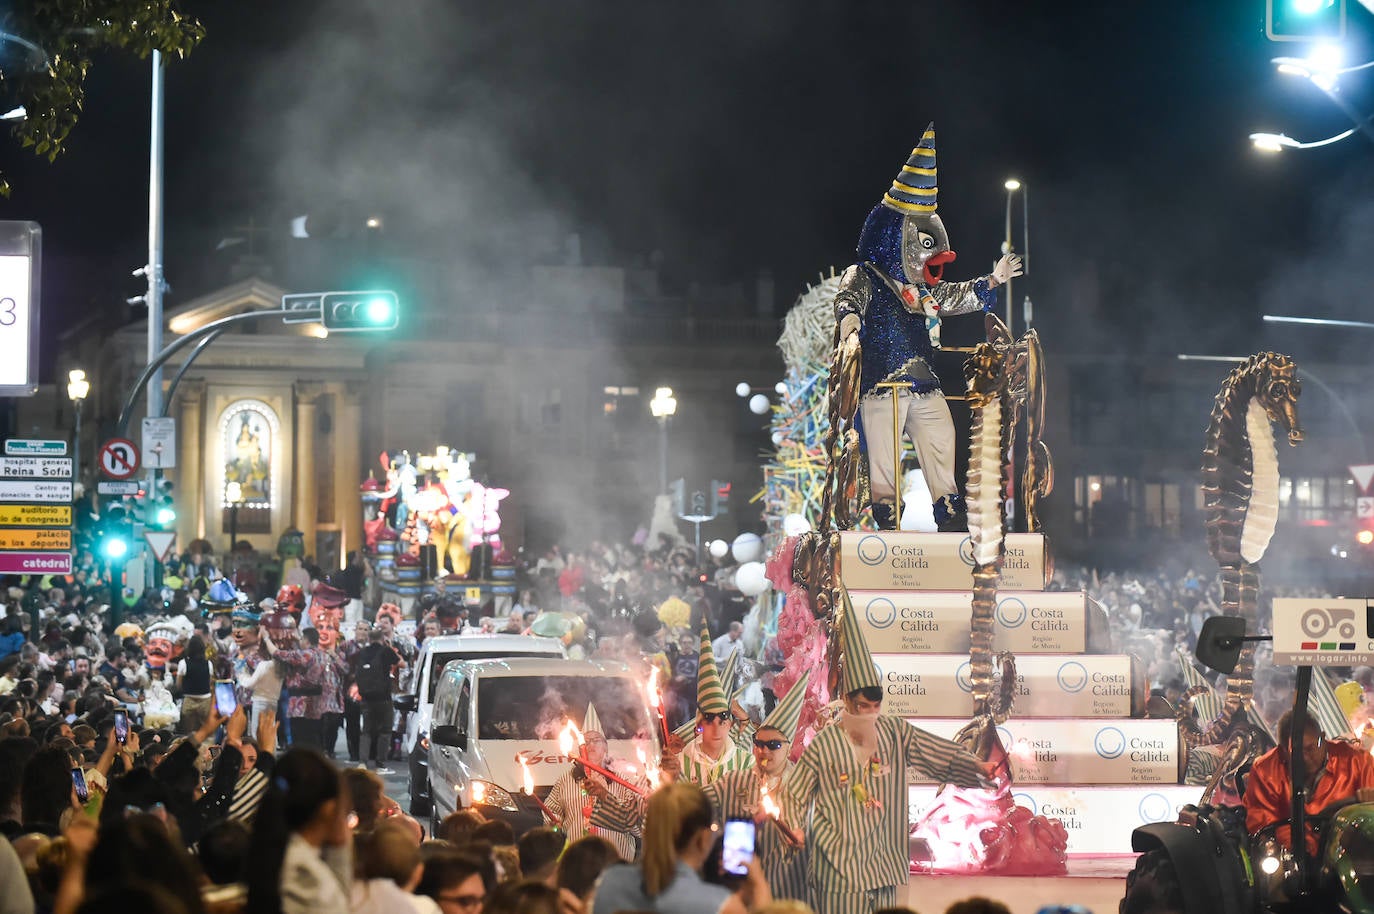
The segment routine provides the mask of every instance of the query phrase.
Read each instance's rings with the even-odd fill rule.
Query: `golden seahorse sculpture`
[[[1042,438],[1045,422],[1044,358],[1037,331],[1031,329],[1017,343],[1019,367],[1009,379],[1009,397],[1015,408],[1011,410],[1011,426],[1007,440],[1015,442],[1018,419],[1024,413],[1026,429],[1026,461],[1022,469],[1020,484],[1020,495],[1027,532],[1041,531],[1038,507],[1039,500],[1053,492],[1053,461],[1047,445]],[[1047,567],[1046,574],[1052,573],[1052,567]],[[1047,549],[1046,562],[1050,561]]]
[[[993,629],[1001,561],[1005,546],[1002,504],[1004,455],[1013,423],[1004,421],[1008,413],[1014,418],[1018,408],[1011,391],[1018,386],[1025,390],[1026,344],[1013,342],[1005,325],[993,314],[986,315],[987,341],[978,345],[964,365],[968,404],[972,412],[969,465],[966,490],[970,545],[974,562],[972,609],[970,627],[970,674],[975,717],[955,737],[985,759],[995,748],[995,724],[1005,720],[1010,711],[1015,681],[1015,661],[1009,652],[993,654]],[[994,696],[994,664],[1000,669],[1001,687]]]
[[[1266,351],[1252,356],[1231,372],[1216,397],[1207,432],[1202,466],[1208,548],[1220,567],[1223,590],[1222,613],[1246,619],[1248,631],[1255,627],[1259,585],[1259,564],[1274,533],[1278,511],[1279,472],[1273,425],[1281,425],[1291,446],[1303,441],[1296,402],[1301,392],[1296,366],[1291,357]],[[1200,725],[1194,720],[1191,697],[1180,702],[1178,713],[1180,735],[1188,746],[1215,745],[1231,740],[1235,733],[1250,728],[1248,713],[1253,697],[1254,650],[1246,643],[1233,673],[1227,676],[1227,694],[1217,719]]]

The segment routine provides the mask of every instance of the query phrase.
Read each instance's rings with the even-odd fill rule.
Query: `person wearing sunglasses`
[[[729,771],[739,771],[752,768],[755,760],[749,749],[736,743],[731,734],[736,720],[717,669],[708,631],[704,625],[700,642],[697,690],[698,713],[695,738],[682,747],[677,755],[665,754],[663,773],[705,787]],[[669,751],[676,751],[677,747],[670,744]]]
[[[809,904],[821,914],[865,914],[896,905],[897,887],[907,885],[910,865],[907,772],[963,788],[991,787],[994,764],[981,761],[957,743],[924,731],[897,716],[881,714],[884,691],[855,613],[845,594],[840,630],[844,661],[838,693],[844,697],[840,720],[820,729],[802,754],[787,784],[790,802],[782,805],[789,822],[807,822]]]
[[[729,819],[753,819],[756,824],[756,854],[774,899],[807,899],[805,848],[794,840],[801,828],[794,828],[790,816],[780,810],[776,817],[766,809],[763,800],[765,795],[779,807],[789,802],[789,781],[794,770],[789,757],[810,677],[808,672],[795,682],[752,736],[753,768],[748,770],[727,772],[705,789],[720,827]]]

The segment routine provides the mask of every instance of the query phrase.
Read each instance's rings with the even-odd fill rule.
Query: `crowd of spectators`
[[[519,599],[508,615],[494,619],[443,586],[400,616],[370,607],[327,648],[316,633],[293,651],[281,651],[266,628],[253,631],[289,693],[295,664],[321,663],[330,668],[318,700],[288,707],[259,692],[260,674],[232,715],[222,716],[207,693],[206,680],[237,676],[222,665],[244,649],[229,613],[207,611],[217,575],[211,557],[198,554],[173,586],[142,595],[116,627],[107,587],[91,576],[14,581],[0,616],[0,832],[0,884],[28,887],[35,908],[10,905],[2,910],[71,912],[130,903],[158,912],[315,910],[461,912],[548,911],[569,914],[584,910],[600,871],[618,861],[614,848],[591,838],[564,849],[558,837],[536,829],[516,843],[504,825],[457,812],[431,837],[387,795],[380,776],[399,747],[386,697],[357,693],[357,657],[365,650],[385,651],[399,692],[426,638],[464,626],[562,636],[573,654],[660,664],[673,724],[693,715],[700,631],[708,628],[720,660],[739,651],[739,673],[770,703],[768,676],[780,666],[768,611],[755,612],[733,584],[735,565],[665,541],[657,546],[597,543],[531,557],[518,568]],[[1100,574],[1084,568],[1060,568],[1051,589],[1085,591],[1104,607],[1111,650],[1136,654],[1155,693],[1175,701],[1185,688],[1181,672],[1204,619],[1220,610],[1221,595],[1214,573],[1190,569]],[[1261,650],[1255,699],[1264,717],[1276,719],[1292,696],[1291,671],[1268,664]],[[163,622],[179,620],[171,662],[160,663],[147,635]],[[238,593],[265,615],[276,609],[269,594]],[[129,719],[127,738],[115,736],[117,711]],[[374,769],[344,767],[344,758]],[[368,698],[381,709],[367,715]]]

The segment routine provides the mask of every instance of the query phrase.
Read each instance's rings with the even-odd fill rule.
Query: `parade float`
[[[787,368],[771,423],[776,456],[765,469],[764,512],[775,530],[791,515],[803,515],[812,530],[786,533],[767,564],[768,579],[782,600],[775,628],[786,665],[774,683],[779,696],[795,686],[807,689],[798,740],[799,750],[824,722],[846,659],[835,636],[844,613],[853,612],[869,643],[885,692],[884,708],[1002,765],[996,790],[974,791],[916,782],[909,785],[913,880],[922,880],[922,899],[939,890],[939,874],[988,877],[1049,876],[1046,901],[1095,899],[1114,906],[1130,864],[1133,827],[1173,820],[1181,807],[1198,801],[1202,787],[1184,783],[1188,744],[1206,742],[1171,717],[1145,717],[1149,686],[1135,657],[1113,652],[1103,609],[1083,592],[1047,591],[1054,565],[1036,505],[1053,490],[1052,461],[1044,442],[1044,357],[1035,331],[1015,339],[992,313],[985,316],[986,339],[966,360],[970,463],[962,498],[931,483],[931,472],[902,474],[907,396],[939,390],[928,363],[955,295],[976,295],[990,312],[986,287],[938,281],[953,255],[934,209],[934,130],[930,130],[865,226],[858,264],[807,289],[787,317],[780,344]],[[926,334],[856,333],[854,323],[905,316]],[[1025,532],[1006,532],[1003,505],[1014,487]],[[872,435],[877,401],[886,401],[886,436]],[[874,497],[875,462],[888,488]],[[819,665],[831,676],[802,676]],[[1232,574],[1244,591],[1244,570]],[[1008,454],[1027,455],[1011,467]]]
[[[373,570],[367,596],[369,605],[385,602],[397,604],[408,613],[419,597],[436,591],[438,582],[466,604],[484,607],[489,614],[504,615],[515,600],[514,568],[501,540],[500,504],[510,494],[508,489],[488,486],[471,476],[474,454],[439,445],[433,454],[412,454],[408,451],[385,452],[378,457],[383,478],[372,475],[360,486],[363,515],[364,549]]]

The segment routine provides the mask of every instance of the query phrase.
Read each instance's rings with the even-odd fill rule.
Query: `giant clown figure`
[[[348,597],[345,592],[329,584],[321,583],[316,586],[308,610],[311,625],[318,631],[320,648],[327,651],[333,650],[339,638],[340,626]]]
[[[938,344],[938,322],[941,317],[992,309],[996,304],[995,288],[1021,272],[1020,257],[1006,252],[988,275],[966,282],[942,282],[944,266],[956,259],[937,209],[935,130],[931,123],[881,202],[872,209],[862,230],[857,249],[860,261],[845,270],[834,302],[842,364],[861,363],[859,415],[868,462],[872,512],[879,529],[896,529],[899,519],[894,516],[895,491],[893,386],[897,389],[897,418],[903,435],[912,440],[932,497],[935,520],[941,532],[967,530],[965,507],[955,481],[955,432],[952,418],[931,363]]]

